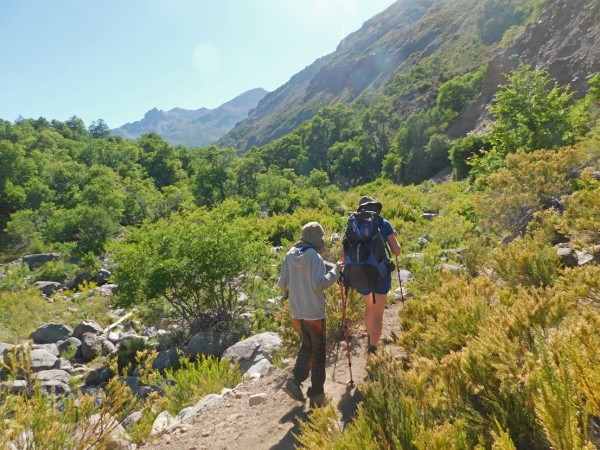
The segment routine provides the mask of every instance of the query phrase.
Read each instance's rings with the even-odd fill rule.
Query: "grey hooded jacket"
[[[336,283],[340,273],[335,266],[328,272],[322,258],[316,250],[310,247],[301,248],[294,246],[286,254],[282,266],[278,285],[284,290],[289,292],[289,303],[292,317],[300,319],[313,320],[325,318],[325,309],[326,299],[324,290]]]

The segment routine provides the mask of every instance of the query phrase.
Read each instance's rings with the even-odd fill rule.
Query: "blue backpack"
[[[350,212],[348,223],[343,241],[344,255],[344,264],[343,277],[347,286],[357,290],[368,290],[372,292],[387,276],[389,260],[386,254],[386,244],[380,230],[380,218],[375,212],[367,211]]]

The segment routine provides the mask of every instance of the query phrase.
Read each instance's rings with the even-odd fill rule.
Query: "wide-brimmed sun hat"
[[[306,245],[314,248],[318,250],[321,250],[325,248],[324,231],[323,227],[317,222],[309,222],[303,226],[302,231],[301,238],[299,242],[294,245],[297,246],[302,246]]]
[[[372,211],[378,214],[382,211],[382,204],[375,199],[374,197],[370,196],[364,196],[360,199],[358,207],[358,211]]]

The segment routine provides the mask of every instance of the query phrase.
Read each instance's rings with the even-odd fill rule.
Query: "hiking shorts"
[[[383,282],[378,285],[374,290],[375,294],[388,294],[391,288],[391,275],[392,274],[388,273]],[[357,291],[362,295],[367,295],[371,293],[371,291],[367,289],[361,289]]]

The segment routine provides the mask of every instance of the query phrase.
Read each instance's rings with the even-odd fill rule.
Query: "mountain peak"
[[[145,113],[141,120],[126,124],[112,131],[114,135],[121,136],[127,139],[133,140],[148,132],[156,132],[162,136],[164,140],[174,145],[182,145],[190,147],[197,147],[212,144],[223,135],[232,129],[237,122],[247,117],[249,111],[255,108],[259,102],[268,92],[261,88],[255,88],[241,94],[233,99],[214,109],[201,108],[192,110],[176,107],[168,111],[162,111],[155,107]]]

